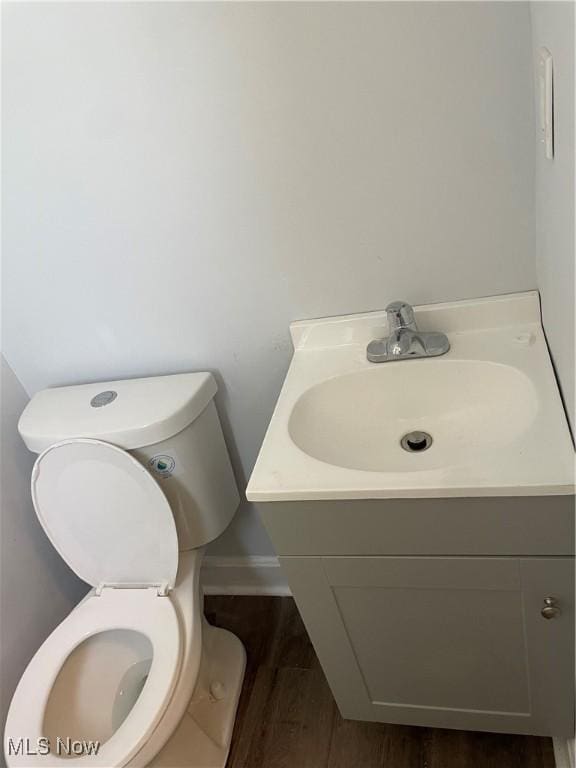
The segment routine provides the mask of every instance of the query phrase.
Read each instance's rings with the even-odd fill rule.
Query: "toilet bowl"
[[[169,658],[165,622],[160,622],[162,638],[154,624],[156,617],[148,613],[149,600],[131,602],[138,620],[133,624],[122,600],[91,603],[92,593],[60,624],[39,650],[24,673],[12,702],[5,732],[27,739],[24,754],[7,756],[8,766],[122,766],[200,766],[204,768],[225,765],[245,664],[245,649],[236,637],[225,630],[210,626],[203,618],[198,576],[203,551],[182,553],[176,586],[169,596],[170,606],[178,620],[177,634],[183,639],[179,655],[180,667],[162,716],[156,719],[156,728],[146,728],[143,712],[147,702],[134,706],[144,692],[156,713],[162,709],[163,690],[169,686],[175,648]],[[63,742],[60,756],[55,753],[59,734],[69,734],[70,741],[83,741],[83,755],[72,754],[73,743]],[[50,740],[51,755],[30,755],[42,746],[42,738]],[[90,740],[101,741],[97,756],[89,756]],[[116,628],[111,630],[108,622],[122,605]],[[102,594],[105,598],[123,596],[122,590]],[[98,617],[96,626],[88,624],[88,613]],[[214,689],[225,692],[225,699],[214,697]],[[170,738],[179,725],[182,733],[176,740]],[[77,710],[67,706],[68,697],[74,699]],[[143,627],[141,618],[148,615],[151,621]],[[102,678],[106,675],[107,687],[102,691]],[[198,716],[198,708],[204,706],[204,717]]]
[[[119,590],[107,590],[99,597],[91,596],[73,611],[45,642],[33,658],[20,681],[9,710],[6,731],[13,744],[7,744],[7,763],[11,766],[64,765],[125,766],[134,757],[147,739],[151,738],[173,693],[182,660],[180,629],[175,609],[170,600],[159,601],[152,590],[139,590],[138,597]],[[24,738],[26,747],[22,754],[15,754],[14,742]],[[45,741],[50,751],[45,755],[40,748]],[[125,691],[130,699],[125,705],[122,699]]]
[[[210,626],[204,618],[199,575],[204,546],[179,552],[177,531],[172,508],[158,482],[137,459],[122,448],[100,440],[84,438],[66,440],[49,446],[39,455],[32,472],[32,497],[38,518],[56,549],[74,571],[92,587],[88,595],[49,636],[30,661],[12,698],[5,729],[5,753],[8,767],[89,766],[108,768],[135,766],[222,768],[226,762],[245,665],[245,652],[239,640],[229,632]]]

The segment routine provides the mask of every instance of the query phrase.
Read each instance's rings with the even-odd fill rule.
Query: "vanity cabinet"
[[[374,342],[392,334],[387,311],[296,322],[290,328],[295,352],[245,494],[257,505],[343,716],[349,718],[426,726],[563,736],[574,734],[574,450],[541,323],[538,292],[415,307],[418,329],[447,335],[451,348],[443,356],[375,365]],[[415,452],[407,439],[416,431],[430,436]]]
[[[573,500],[569,496],[546,499],[431,500],[273,503],[259,505],[296,601],[341,712],[345,718],[401,724],[559,736],[572,736],[574,727],[574,619]]]
[[[573,564],[570,558],[493,558],[353,557],[281,558],[300,610],[344,718],[408,724],[538,734],[573,733],[572,701],[574,684],[572,631],[574,620],[571,588]],[[557,614],[545,620],[540,612],[547,607]],[[545,598],[553,597],[556,605],[546,607]]]

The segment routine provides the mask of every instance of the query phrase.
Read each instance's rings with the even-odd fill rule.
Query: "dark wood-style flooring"
[[[279,597],[210,596],[206,598],[206,616],[211,623],[229,629],[241,638],[247,651],[247,668],[227,768],[555,768],[552,740],[543,738],[432,729],[347,721],[341,717],[293,600]]]

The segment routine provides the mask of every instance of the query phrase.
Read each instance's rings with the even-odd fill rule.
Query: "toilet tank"
[[[33,397],[22,414],[17,428],[30,451],[40,453],[51,445],[68,439],[83,438],[97,439],[124,448],[140,461],[157,480],[172,507],[178,533],[180,550],[188,550],[203,546],[220,535],[230,522],[239,504],[239,495],[213,398],[218,388],[211,373],[190,373],[165,376],[44,389]]]

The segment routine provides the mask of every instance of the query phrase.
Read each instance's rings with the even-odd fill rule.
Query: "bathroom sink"
[[[573,448],[540,321],[538,292],[415,307],[419,329],[447,333],[451,350],[441,357],[374,364],[365,358],[368,341],[387,335],[385,311],[292,323],[291,330],[295,353],[246,493],[252,501],[414,497],[569,494],[574,492]]]
[[[530,428],[538,409],[538,398],[533,384],[525,374],[511,366],[482,361],[433,359],[394,363],[333,377],[306,390],[297,400],[288,420],[289,433],[296,446],[310,456],[327,463],[345,468],[373,471],[418,472],[461,464],[481,459],[482,455],[504,447],[513,450]],[[431,438],[429,447],[417,439],[403,448],[401,438],[415,431],[427,433]]]

